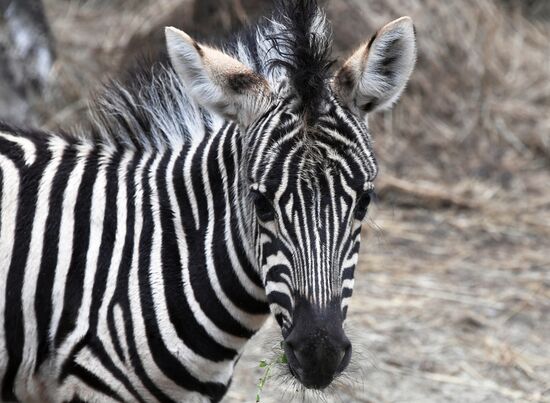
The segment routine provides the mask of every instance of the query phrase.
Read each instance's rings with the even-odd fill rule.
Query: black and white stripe
[[[3,284],[1,358],[3,400],[31,401],[46,393],[51,401],[71,400],[75,395],[84,400],[157,400],[188,401],[221,398],[230,380],[235,362],[246,341],[263,323],[269,311],[260,277],[243,249],[244,243],[235,222],[247,225],[240,209],[229,201],[245,197],[235,185],[239,171],[239,155],[235,145],[239,134],[234,125],[227,124],[217,133],[211,133],[196,145],[191,143],[153,151],[131,150],[43,133],[16,133],[4,125],[0,139],[2,183],[1,272]]]
[[[286,339],[294,326],[293,310],[303,300],[318,310],[337,310],[344,319],[353,288],[353,275],[358,256],[361,227],[377,172],[366,122],[341,92],[353,84],[354,64],[349,61],[333,82],[330,72],[330,28],[313,0],[284,1],[273,17],[226,43],[224,54],[193,42],[187,35],[173,29],[166,32],[173,66],[157,65],[151,72],[133,75],[131,85],[113,84],[95,109],[94,123],[86,133],[76,136],[19,130],[0,123],[0,376],[2,401],[183,401],[187,402],[220,401],[229,386],[234,367],[247,341],[273,313]],[[215,82],[207,81],[217,59],[223,62]],[[401,30],[408,29],[408,20],[396,25]]]

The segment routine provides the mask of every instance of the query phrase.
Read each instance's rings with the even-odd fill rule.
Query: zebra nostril
[[[340,366],[343,361],[345,357],[346,351],[344,348],[343,350],[341,350],[337,353],[337,357],[336,362],[338,362],[338,367]]]
[[[300,367],[303,367],[307,360],[306,356],[300,351],[294,350],[293,353],[296,360]]]
[[[347,342],[343,349],[340,351],[340,355],[339,364],[337,370],[338,374],[345,370],[349,363],[351,359],[352,350],[352,346],[348,339]]]
[[[289,362],[291,362],[295,360],[298,361],[298,357],[297,359],[295,348],[293,343],[289,341],[285,341],[284,344],[284,349],[287,356],[288,356]]]

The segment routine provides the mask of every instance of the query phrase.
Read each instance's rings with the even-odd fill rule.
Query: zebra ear
[[[205,108],[220,114],[227,119],[236,121],[243,126],[247,126],[263,113],[269,100],[270,88],[265,78],[232,57],[218,50],[199,44],[184,32],[172,27],[166,27],[165,32],[168,52],[172,65],[191,96],[197,103]]]
[[[339,98],[354,110],[362,114],[368,113],[377,109],[389,108],[396,102],[403,91],[414,67],[417,52],[414,26],[411,17],[402,17],[386,25],[377,32],[368,43],[361,46],[345,63],[337,73],[334,80],[334,89]]]

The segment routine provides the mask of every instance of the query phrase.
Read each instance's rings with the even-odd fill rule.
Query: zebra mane
[[[214,125],[221,125],[223,119],[201,108],[190,98],[176,73],[169,64],[167,58],[164,54],[162,59],[153,63],[144,60],[137,64],[119,81],[112,80],[106,85],[102,94],[93,101],[90,109],[91,119],[91,135],[97,142],[134,149],[157,150],[183,143],[195,138],[201,138],[214,129]]]
[[[190,97],[164,53],[160,60],[152,64],[146,61],[139,63],[127,73],[124,80],[110,82],[99,97],[93,101],[91,109],[92,125],[91,131],[94,138],[103,143],[123,145],[141,149],[158,149],[168,144],[180,143],[193,139],[203,137],[223,124],[222,118],[199,107]],[[309,119],[315,118],[319,112],[321,102],[328,88],[327,83],[333,62],[330,58],[332,43],[332,31],[326,19],[325,13],[319,7],[316,0],[278,0],[271,18],[266,18],[234,35],[217,47],[265,77],[275,91],[285,86],[298,98],[297,109]]]
[[[300,107],[308,116],[315,118],[320,109],[319,102],[325,97],[327,88],[327,81],[330,75],[330,69],[334,62],[331,58],[332,48],[332,31],[325,14],[318,6],[316,0],[303,0],[299,1],[280,1],[276,11],[276,18],[281,25],[280,31],[267,35],[266,39],[272,44],[275,53],[268,61],[269,69],[283,68],[292,88],[300,100]]]

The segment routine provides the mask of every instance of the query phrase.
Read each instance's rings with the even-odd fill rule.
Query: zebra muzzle
[[[306,388],[317,389],[323,389],[330,385],[336,376],[345,370],[351,359],[352,347],[342,327],[343,320],[339,310],[319,310],[308,303],[302,303],[294,310],[293,327],[285,341],[284,347],[288,360],[289,369],[293,376],[301,382]]]

